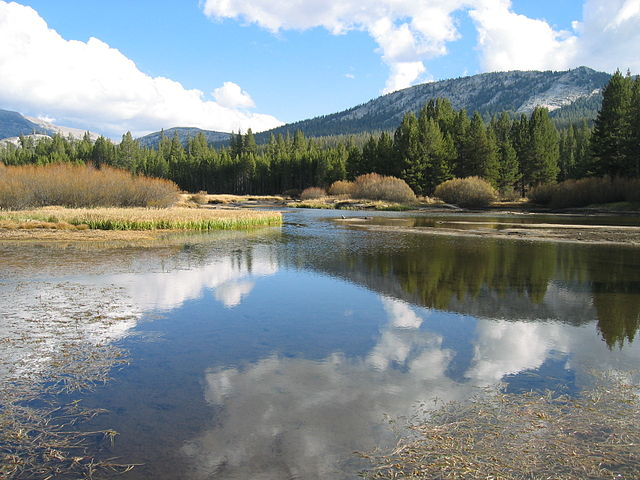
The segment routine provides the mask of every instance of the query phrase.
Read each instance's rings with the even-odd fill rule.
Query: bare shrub
[[[299,197],[303,200],[317,199],[327,196],[326,192],[323,188],[317,187],[309,187],[302,191]]]
[[[486,207],[497,199],[497,193],[493,187],[486,181],[480,177],[474,176],[475,177],[458,178],[446,181],[437,186],[435,190],[434,195],[445,202],[457,205],[461,207],[470,208]]]
[[[335,182],[330,186],[328,191],[329,195],[335,196],[342,195],[346,195],[350,196],[355,192],[356,186],[354,182],[340,180]]]
[[[374,200],[381,200],[397,202],[416,202],[416,197],[414,192],[404,180],[390,176],[384,176],[374,173],[358,176],[354,181],[355,187],[351,197]]]
[[[602,204],[626,201],[635,202],[640,200],[640,180],[617,177],[612,178],[608,177],[601,178],[594,177],[575,180],[567,180],[557,184],[537,186],[528,195],[529,200],[536,204],[548,205],[554,208],[582,207],[594,204]]]
[[[205,205],[207,204],[209,199],[208,197],[208,193],[205,191],[199,191],[199,192],[190,196],[190,200],[195,203],[199,205]]]
[[[69,164],[53,164],[44,166],[13,166],[3,168],[0,178],[0,208],[9,209],[21,209],[51,205],[58,205],[70,207],[89,207],[106,206],[129,207],[137,206],[152,207],[168,207],[178,200],[178,187],[172,181],[133,175],[127,171],[104,167],[97,169],[92,167]]]

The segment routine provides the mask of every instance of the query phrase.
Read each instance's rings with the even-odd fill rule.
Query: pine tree
[[[458,168],[458,172],[460,177],[479,176],[496,186],[498,177],[498,159],[496,141],[495,137],[492,132],[487,132],[484,122],[480,114],[476,111],[473,116],[467,135],[462,147],[461,164]]]
[[[593,166],[592,170],[595,175],[602,176],[607,175],[611,176],[628,175],[630,170],[627,160],[627,154],[629,150],[629,116],[631,97],[631,81],[629,77],[625,77],[617,70],[603,91],[603,97],[602,106],[595,121],[593,134],[591,138],[591,147],[593,159]]]
[[[640,76],[636,76],[631,89],[631,98],[628,117],[628,121],[629,129],[627,143],[627,175],[634,177],[640,177]]]
[[[523,174],[525,183],[529,186],[556,182],[559,170],[558,166],[559,150],[559,139],[557,131],[550,118],[546,108],[536,107],[532,113],[529,122],[529,142],[526,148],[526,161],[523,166]]]

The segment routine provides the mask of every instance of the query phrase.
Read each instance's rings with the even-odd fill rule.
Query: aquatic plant
[[[21,228],[29,228],[30,222],[47,222],[54,227],[57,223],[64,228],[65,224],[83,228],[110,230],[195,230],[201,231],[237,229],[264,226],[281,225],[282,219],[280,212],[273,212],[246,210],[221,210],[177,207],[168,209],[132,208],[114,208],[70,209],[62,207],[47,207],[43,209],[0,212],[0,221],[5,220],[23,223]]]
[[[548,392],[505,393],[501,390],[485,392],[466,402],[447,403],[434,410],[424,409],[408,427],[410,432],[403,434],[396,448],[388,454],[364,453],[360,455],[372,462],[372,467],[360,474],[365,479],[500,479],[504,480],[552,478],[558,480],[627,478],[640,478],[640,457],[637,452],[640,441],[640,398],[637,385],[629,384],[625,378],[616,377],[607,379],[577,396]]]

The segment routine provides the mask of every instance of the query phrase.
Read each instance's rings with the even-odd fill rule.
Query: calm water
[[[110,410],[82,427],[91,430],[111,428],[120,433],[114,446],[98,454],[144,465],[118,479],[353,479],[360,465],[352,454],[393,440],[385,419],[408,416],[422,400],[465,400],[481,387],[503,381],[511,392],[540,388],[565,388],[574,393],[590,382],[592,370],[630,371],[640,365],[640,341],[633,340],[640,325],[640,249],[363,231],[331,220],[345,212],[294,211],[286,214],[284,227],[252,232],[186,236],[182,242],[144,249],[0,245],[0,381],[18,366],[36,377],[64,342],[78,342],[90,348],[116,347],[128,355],[129,365],[111,371],[112,381],[80,397],[85,404]],[[438,222],[470,220],[466,217],[417,218],[395,214],[374,214],[377,223],[425,226]],[[12,336],[40,339],[18,349],[1,340]],[[502,217],[500,221],[548,223],[548,217]]]

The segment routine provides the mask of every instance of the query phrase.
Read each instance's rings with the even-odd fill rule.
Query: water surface
[[[120,433],[113,447],[102,446],[97,455],[143,465],[119,478],[192,479],[350,479],[362,466],[352,452],[386,444],[394,439],[386,421],[411,415],[420,402],[464,400],[485,386],[504,381],[509,391],[551,388],[576,392],[591,382],[593,370],[629,371],[639,365],[640,351],[635,335],[640,324],[640,248],[451,237],[360,230],[330,219],[345,212],[294,211],[286,213],[284,227],[249,232],[196,235],[156,248],[99,249],[77,246],[0,245],[0,304],[3,315],[0,336],[39,335],[44,339],[19,349],[0,346],[4,369],[10,371],[17,357],[31,373],[55,360],[56,344],[72,341],[95,348],[112,345],[128,355],[129,365],[111,369],[111,381],[79,396],[85,404],[110,410],[82,427],[90,430],[112,428]],[[465,220],[459,216],[418,217],[394,213],[376,213],[373,222],[420,225]],[[500,216],[500,222],[523,222],[520,216]],[[549,224],[549,218],[531,216],[527,221]]]

